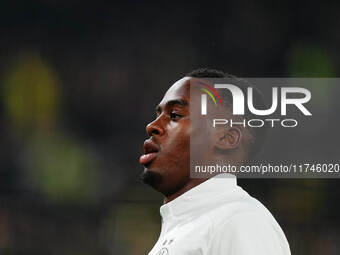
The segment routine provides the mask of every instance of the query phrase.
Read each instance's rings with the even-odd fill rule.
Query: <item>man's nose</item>
[[[153,136],[162,135],[164,134],[164,130],[161,126],[159,122],[159,118],[150,123],[146,126],[146,131],[149,137]]]

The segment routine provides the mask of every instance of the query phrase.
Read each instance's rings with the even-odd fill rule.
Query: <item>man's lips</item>
[[[140,162],[140,164],[144,165],[148,164],[154,160],[157,156],[160,149],[158,145],[151,140],[149,139],[144,142],[144,155],[141,156],[139,160]]]
[[[140,164],[145,165],[146,165],[152,161],[156,158],[158,153],[156,152],[152,152],[154,153],[145,154],[141,156],[139,160]]]

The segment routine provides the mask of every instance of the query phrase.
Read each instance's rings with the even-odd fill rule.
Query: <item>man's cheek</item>
[[[190,119],[189,119],[187,120],[183,123],[183,124],[181,132],[183,136],[187,137],[188,135],[189,137],[192,131],[192,129],[190,123]]]

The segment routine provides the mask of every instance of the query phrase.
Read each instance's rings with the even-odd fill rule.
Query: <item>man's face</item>
[[[166,93],[156,109],[157,118],[146,126],[146,130],[150,138],[145,141],[144,146],[145,154],[140,157],[140,162],[145,168],[142,177],[144,181],[166,195],[175,192],[187,183],[190,177],[190,113],[189,109],[190,97],[190,78],[183,78],[172,85]]]

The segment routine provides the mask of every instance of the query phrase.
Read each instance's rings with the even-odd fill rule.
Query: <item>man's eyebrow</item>
[[[177,105],[184,106],[188,106],[188,102],[186,100],[182,99],[173,99],[175,100],[171,100],[166,103],[166,107]],[[161,112],[162,110],[161,106],[159,105],[157,105],[156,108],[156,112]]]
[[[171,100],[166,103],[166,106],[180,105],[181,106],[188,106],[188,102],[186,100],[182,99],[174,99],[176,100]]]

